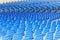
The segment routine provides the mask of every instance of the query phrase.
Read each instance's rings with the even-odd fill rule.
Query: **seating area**
[[[13,3],[15,2],[12,3],[0,4],[0,36],[1,40],[60,40],[60,3],[58,2],[19,2]]]

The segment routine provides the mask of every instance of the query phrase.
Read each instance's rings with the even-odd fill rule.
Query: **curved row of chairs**
[[[0,4],[0,39],[3,40],[59,40],[60,38],[60,3],[58,2],[54,3],[56,2],[17,2],[19,3],[14,3],[4,4]]]

